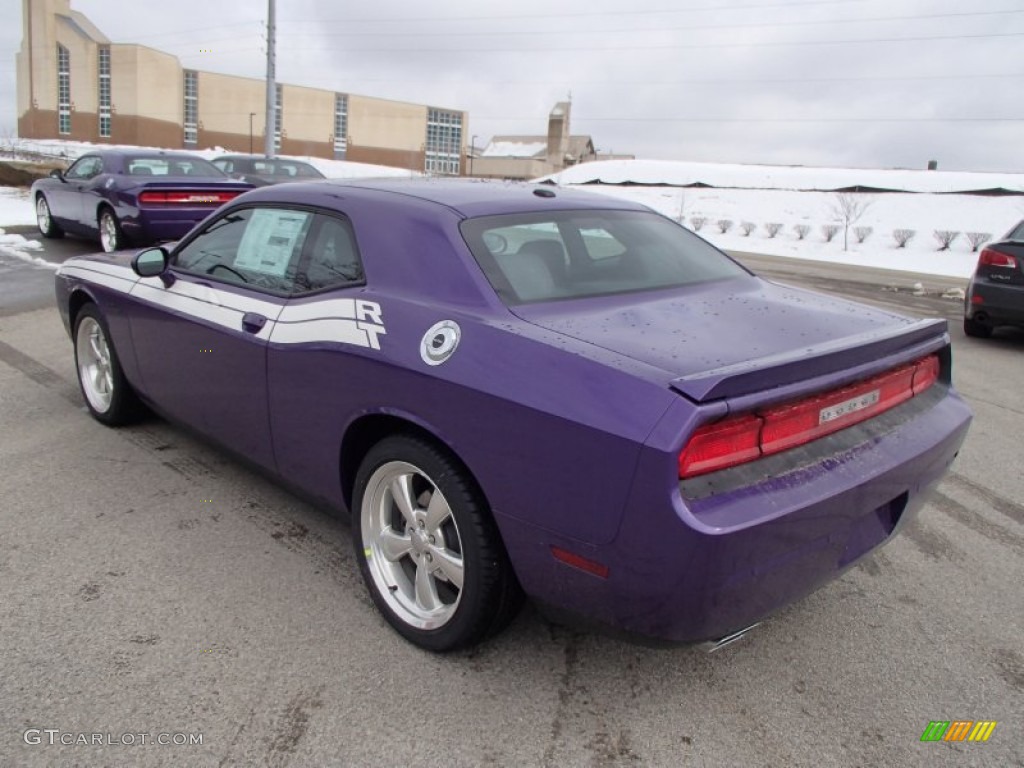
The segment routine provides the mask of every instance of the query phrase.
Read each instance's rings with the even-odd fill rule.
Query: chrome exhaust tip
[[[745,628],[725,636],[717,640],[708,641],[697,646],[707,653],[712,653],[736,642],[742,639],[756,627],[760,626],[760,621]]]

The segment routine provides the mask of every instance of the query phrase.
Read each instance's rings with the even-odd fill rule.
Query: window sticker
[[[311,214],[299,211],[261,209],[254,211],[250,218],[236,256],[233,266],[246,270],[279,277],[284,277],[297,245],[304,237]]]

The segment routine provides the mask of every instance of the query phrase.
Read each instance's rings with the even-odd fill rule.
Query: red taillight
[[[805,444],[871,418],[923,392],[938,380],[940,369],[938,356],[932,355],[915,363],[873,377],[864,381],[790,404],[774,407],[752,414],[730,417],[723,421],[699,427],[679,456],[679,478],[687,478],[734,466]]]
[[[1015,269],[1017,266],[1017,259],[1013,256],[997,250],[994,248],[984,248],[979,257],[979,266],[988,266]]]
[[[197,191],[164,190],[158,191],[151,190],[140,193],[139,200],[142,204],[199,205],[223,204],[237,197],[241,193],[237,191]]]
[[[720,422],[703,426],[696,431],[679,457],[679,477],[689,477],[729,467],[760,457],[760,435],[762,419],[753,414],[726,419]]]

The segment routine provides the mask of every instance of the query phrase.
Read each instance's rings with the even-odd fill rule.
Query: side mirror
[[[132,270],[141,277],[155,277],[163,275],[167,271],[169,260],[169,252],[162,246],[139,251],[132,259]]]
[[[58,169],[54,169],[49,172],[49,177],[62,181],[64,181],[64,175],[62,170]]]

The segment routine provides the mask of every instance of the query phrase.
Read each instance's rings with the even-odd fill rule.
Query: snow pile
[[[44,246],[37,240],[31,240],[17,234],[7,234],[4,229],[0,229],[0,254],[12,257],[30,264],[55,270],[59,265],[47,261],[37,256],[33,256],[31,251],[40,251]]]
[[[692,186],[699,184],[718,188],[832,191],[857,187],[882,190],[935,193],[973,192],[998,189],[1024,193],[1024,173],[955,172],[893,169],[851,169],[723,164],[645,160],[614,160],[579,164],[545,178],[561,185],[591,184]]]
[[[480,155],[487,158],[498,157],[531,158],[541,153],[545,153],[547,149],[546,142],[491,141]]]
[[[973,273],[978,257],[968,242],[966,232],[988,233],[991,239],[998,239],[1024,217],[1024,198],[896,193],[854,196],[869,203],[861,218],[850,226],[846,251],[841,221],[837,213],[837,193],[738,189],[671,189],[660,187],[586,185],[579,189],[642,203],[696,231],[696,219],[705,219],[698,234],[724,250],[745,252],[965,278]],[[948,251],[940,251],[935,230],[951,230],[959,233]],[[898,248],[892,233],[899,228],[916,232],[904,248]],[[822,227],[838,224],[839,228],[831,241],[827,241]],[[857,242],[855,227],[871,227],[862,244]],[[775,237],[770,236],[768,224],[782,224]],[[745,237],[742,226],[747,221],[755,228]],[[808,227],[804,240],[799,238],[797,226]],[[717,222],[732,222],[723,234]]]
[[[106,149],[149,150],[159,151],[163,148],[126,145],[104,144],[58,140],[38,140],[16,139],[16,147],[10,148],[10,153],[37,153],[53,159],[65,159],[69,163],[87,152]],[[371,164],[309,157],[279,155],[283,157],[308,162],[330,178],[336,179],[393,177],[406,178],[423,175],[409,170]],[[212,149],[196,150],[183,150],[179,148],[170,151],[187,152],[210,160],[225,154],[240,154],[217,147]]]

